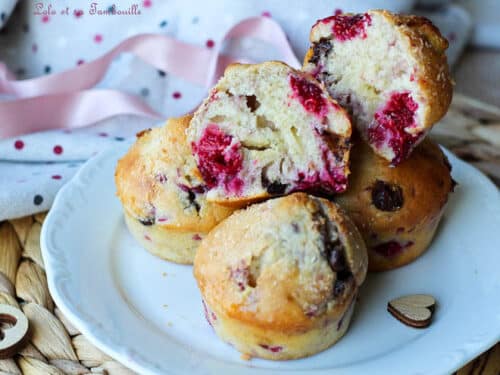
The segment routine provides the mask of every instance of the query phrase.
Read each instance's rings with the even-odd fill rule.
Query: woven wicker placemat
[[[56,307],[49,294],[40,247],[40,233],[45,213],[0,223],[0,303],[6,303],[21,308],[30,321],[30,343],[12,358],[0,360],[0,374],[31,374],[35,375],[58,374],[133,374],[133,372],[100,351],[72,326]],[[500,186],[500,109],[460,95],[455,95],[453,103],[448,114],[432,132],[431,136],[461,157],[485,172]],[[458,371],[458,375],[500,375],[500,344],[497,345]]]
[[[484,172],[487,175],[500,187],[500,108],[473,99],[469,97],[458,94],[454,94],[453,100],[447,115],[433,129],[430,134],[431,138],[454,152],[457,156],[473,165]]]
[[[55,305],[49,293],[40,246],[40,233],[45,213],[0,223],[0,303],[9,304],[22,309],[30,323],[30,343],[13,358],[0,360],[0,375],[5,374],[59,375],[64,374],[76,375],[93,373],[94,374],[125,375],[134,373],[102,352],[94,346],[68,322]]]

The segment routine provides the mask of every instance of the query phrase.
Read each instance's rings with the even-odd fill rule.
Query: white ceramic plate
[[[306,359],[278,362],[255,359],[245,362],[233,348],[219,341],[204,318],[200,295],[193,280],[191,267],[173,264],[156,259],[136,244],[126,230],[120,204],[115,195],[113,176],[117,159],[126,152],[127,144],[92,159],[60,192],[45,222],[42,233],[42,247],[50,290],[58,306],[77,328],[102,350],[132,369],[145,374],[173,373],[178,374],[246,374],[250,373],[275,374],[292,370],[296,373],[360,374],[393,373],[431,374],[452,372],[500,340],[500,194],[496,187],[478,171],[449,154],[454,177],[460,183],[448,204],[443,222],[431,247],[426,254],[410,265],[394,271],[369,275],[363,286],[350,331],[338,344],[326,351]],[[428,293],[436,297],[438,305],[433,324],[427,329],[419,330],[404,326],[386,312],[386,303],[393,298],[410,293]]]

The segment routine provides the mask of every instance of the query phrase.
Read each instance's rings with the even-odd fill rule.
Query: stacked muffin
[[[451,85],[444,53],[447,43],[429,21],[419,17],[394,15],[384,11],[371,11],[361,15],[341,14],[318,21],[311,30],[311,46],[300,72],[278,61],[252,65],[231,65],[193,116],[170,120],[165,127],[143,132],[124,158],[119,161],[115,175],[118,195],[122,202],[130,231],[146,249],[165,259],[183,263],[194,263],[194,274],[203,297],[206,317],[218,335],[246,355],[272,359],[289,359],[307,356],[330,347],[347,331],[358,291],[368,270],[387,270],[409,263],[426,250],[436,230],[449,194],[454,185],[449,164],[439,147],[423,137],[445,113],[451,98]]]

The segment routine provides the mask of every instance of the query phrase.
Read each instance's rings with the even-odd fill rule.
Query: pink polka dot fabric
[[[17,3],[17,0],[2,0],[0,3],[0,29],[2,29],[7,22],[13,10]]]
[[[127,38],[142,33],[160,33],[209,49],[220,48],[219,42],[228,29],[243,19],[254,16],[272,17],[283,27],[300,61],[307,48],[309,29],[316,20],[339,11],[361,12],[371,8],[388,8],[394,11],[409,12],[416,0],[385,1],[381,0],[333,0],[306,3],[302,0],[288,0],[285,7],[282,0],[250,0],[246,1],[212,0],[206,3],[195,0],[172,1],[154,0],[130,0],[103,2],[70,1],[62,0],[21,1],[12,13],[16,1],[2,0],[0,6],[0,58],[19,79],[23,79],[57,73],[94,60]],[[123,142],[130,142],[135,133],[144,128],[160,125],[151,120],[130,116],[117,116],[83,129],[42,132],[0,141],[0,220],[23,216],[48,209],[61,186],[71,178],[83,162],[105,149]],[[129,54],[123,54],[114,60],[106,75],[95,87],[102,89],[115,89],[137,96],[164,117],[178,116],[195,109],[206,95],[205,89],[191,84],[166,72],[160,71]],[[222,46],[226,53],[259,61],[279,58],[276,51],[264,44],[242,39]],[[449,30],[457,41],[464,40],[460,30]]]

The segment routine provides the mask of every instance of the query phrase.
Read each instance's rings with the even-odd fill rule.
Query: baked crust
[[[409,158],[396,167],[389,166],[386,160],[376,155],[365,142],[360,141],[353,145],[351,163],[352,172],[349,182],[349,189],[344,193],[334,197],[335,201],[347,212],[362,234],[368,249],[370,271],[381,271],[396,268],[411,262],[423,253],[428,247],[438,226],[450,193],[455,185],[450,173],[450,164],[438,145],[426,138],[414,151]],[[400,208],[394,207],[394,198],[378,196],[374,191],[381,182],[401,193],[397,197]],[[384,248],[377,247],[394,241],[402,246],[402,250],[391,256],[383,256]],[[374,199],[389,199],[393,201],[378,206],[374,203]]]
[[[258,64],[232,64],[227,67],[223,76],[194,114],[187,132],[196,162],[209,187],[208,200],[232,207],[240,207],[278,195],[285,195],[295,191],[304,191],[321,188],[339,191],[346,190],[351,130],[351,124],[348,114],[329,95],[325,87],[310,75],[294,69],[279,61],[269,61]],[[204,153],[204,146],[209,143],[213,152],[215,140],[228,143],[221,146],[217,155]],[[226,176],[225,164],[213,162],[220,159],[229,164],[237,158],[239,165],[226,166],[232,172]],[[305,98],[298,94],[293,80],[299,81],[305,88],[299,94],[310,95]],[[273,184],[280,187],[274,191],[268,187]],[[208,132],[214,136],[206,141]]]
[[[448,42],[430,20],[420,16],[394,14],[385,10],[371,10],[364,14],[370,17],[382,17],[391,28],[399,41],[408,61],[412,61],[414,69],[406,78],[411,85],[415,84],[418,100],[414,98],[423,109],[418,116],[419,120],[416,124],[405,127],[404,131],[414,136],[410,150],[401,156],[393,156],[385,150],[379,150],[373,144],[372,146],[377,153],[388,160],[392,160],[395,165],[408,156],[414,146],[420,142],[431,128],[435,124],[446,114],[452,99],[452,82],[445,52],[448,46]],[[324,23],[329,23],[335,16],[318,21],[312,28],[310,34],[311,46],[304,57],[303,69],[314,74],[318,79],[323,80],[321,72],[323,68],[322,63],[315,60],[314,55],[314,45],[326,37],[333,43],[331,48],[335,52],[335,46],[342,43],[342,41],[335,41],[331,30],[325,31]],[[384,61],[384,51],[376,51],[377,56],[371,55],[372,60]],[[331,89],[325,81],[332,96],[338,99],[335,93],[335,85]],[[341,16],[352,17],[362,16],[348,13]],[[367,136],[364,131],[360,131],[363,138],[367,141]],[[358,63],[353,55],[352,64]],[[360,105],[353,102],[353,106]],[[365,123],[362,128],[368,127]],[[357,123],[359,129],[361,124]]]
[[[176,251],[172,255],[172,260],[184,263],[191,263],[200,237],[204,236],[219,222],[232,213],[233,209],[212,203],[206,201],[204,183],[193,159],[190,148],[186,141],[185,131],[192,116],[187,116],[168,120],[165,126],[139,132],[136,141],[124,157],[119,160],[115,172],[115,182],[118,196],[125,210],[129,227],[138,240],[149,250],[165,259],[169,259],[170,249],[175,249],[175,245],[169,244],[176,232],[183,238],[179,246],[187,247],[185,258]],[[136,220],[139,225],[131,225],[132,218]],[[190,243],[188,240],[190,236],[194,238]],[[160,237],[163,232],[166,238]]]
[[[441,34],[438,28],[428,19],[424,17],[412,15],[400,15],[394,14],[385,10],[381,10],[377,12],[381,12],[398,30],[406,36],[410,47],[409,50],[412,54],[415,60],[419,62],[419,68],[416,74],[416,79],[421,90],[425,93],[424,95],[431,104],[427,108],[423,125],[427,129],[437,122],[446,114],[451,102],[453,89],[445,52],[448,47],[448,41]]]
[[[354,301],[360,284],[365,280],[367,265],[366,249],[360,233],[347,216],[333,203],[325,199],[309,196],[304,193],[295,193],[288,196],[267,201],[237,212],[221,223],[203,240],[195,257],[194,274],[207,307],[217,318],[209,320],[221,337],[246,354],[274,359],[286,359],[302,357],[327,348],[340,337],[335,334],[339,329],[332,328],[331,336],[325,339],[324,327],[334,322],[338,324]],[[327,247],[326,230],[334,225],[342,248],[347,276],[340,295],[334,286],[342,283],[340,273],[333,270],[324,252]],[[266,347],[282,347],[279,352],[270,352]]]

